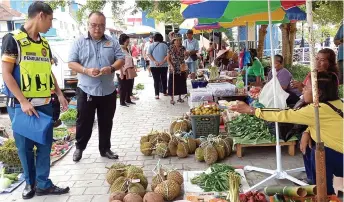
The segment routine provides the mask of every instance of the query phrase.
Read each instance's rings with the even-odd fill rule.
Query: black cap
[[[193,30],[189,29],[187,32],[187,34],[193,34]]]

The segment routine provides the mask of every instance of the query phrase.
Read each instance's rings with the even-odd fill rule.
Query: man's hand
[[[59,101],[62,106],[62,111],[64,111],[62,112],[67,111],[68,107],[68,102],[65,98],[63,94],[59,96],[58,95],[58,99]]]
[[[111,69],[113,69],[109,66],[105,67],[104,67],[100,69],[100,73],[102,73],[104,75],[110,75],[111,73]]]
[[[312,145],[311,144],[311,138],[309,133],[308,132],[304,132],[302,135],[302,137],[300,143],[300,151],[305,155],[307,147],[307,145],[310,149]]]
[[[154,61],[154,62],[156,66],[160,66],[160,63],[158,61]]]
[[[26,99],[24,101],[20,102],[21,108],[23,112],[29,116],[32,116],[33,114],[36,115],[37,118],[39,118],[39,116],[33,105]]]
[[[86,74],[91,77],[98,77],[100,73],[100,70],[96,68],[89,68],[85,69]]]

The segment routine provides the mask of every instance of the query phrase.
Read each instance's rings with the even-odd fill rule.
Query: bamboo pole
[[[315,66],[314,67],[315,61],[315,56],[313,27],[312,4],[312,0],[306,0],[307,16],[309,36],[310,64],[312,69],[311,74],[312,89],[314,109],[315,114],[316,134],[316,150],[315,154],[316,168],[316,174],[317,196],[317,201],[326,201],[327,199],[326,173],[325,158],[324,144],[321,140],[320,135],[319,110],[319,102],[318,89],[317,72]]]

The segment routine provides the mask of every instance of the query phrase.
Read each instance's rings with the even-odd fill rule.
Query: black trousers
[[[134,85],[134,79],[126,79],[125,75],[123,79],[121,79],[119,75],[117,75],[119,83],[120,97],[120,104],[125,104],[125,102],[131,102],[131,100],[130,96],[132,96],[132,93]]]
[[[99,151],[103,152],[111,148],[111,144],[110,140],[114,114],[115,114],[116,106],[117,94],[115,90],[111,95],[101,96],[90,96],[89,99],[87,94],[79,88],[77,88],[77,110],[76,137],[76,148],[83,150],[86,148],[87,144],[90,139],[94,122],[95,116],[96,111],[97,112],[99,135]]]
[[[160,83],[162,84],[162,89],[163,93],[166,93],[167,91],[167,78],[168,68],[166,67],[153,67],[152,66],[151,71],[153,78],[154,82],[155,94],[157,96],[159,95]]]

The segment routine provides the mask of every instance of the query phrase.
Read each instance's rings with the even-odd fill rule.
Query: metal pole
[[[275,68],[274,61],[274,50],[273,43],[272,38],[273,40],[272,31],[272,20],[270,4],[270,0],[268,0],[268,11],[269,27],[270,47],[271,63],[272,67],[273,83],[274,104],[274,107],[277,108],[277,102],[276,83],[277,73]],[[281,158],[281,149],[279,135],[279,127],[277,122],[275,122],[276,134],[276,155],[277,169],[277,173],[279,173],[282,171]]]
[[[326,173],[325,158],[324,144],[321,140],[320,135],[319,110],[319,102],[318,89],[317,72],[315,66],[315,57],[314,40],[313,27],[312,4],[312,0],[307,0],[306,2],[307,18],[308,24],[309,40],[308,38],[309,43],[310,57],[311,75],[312,89],[314,109],[315,114],[316,134],[316,150],[315,154],[316,168],[316,174],[317,196],[317,201],[327,201]]]

